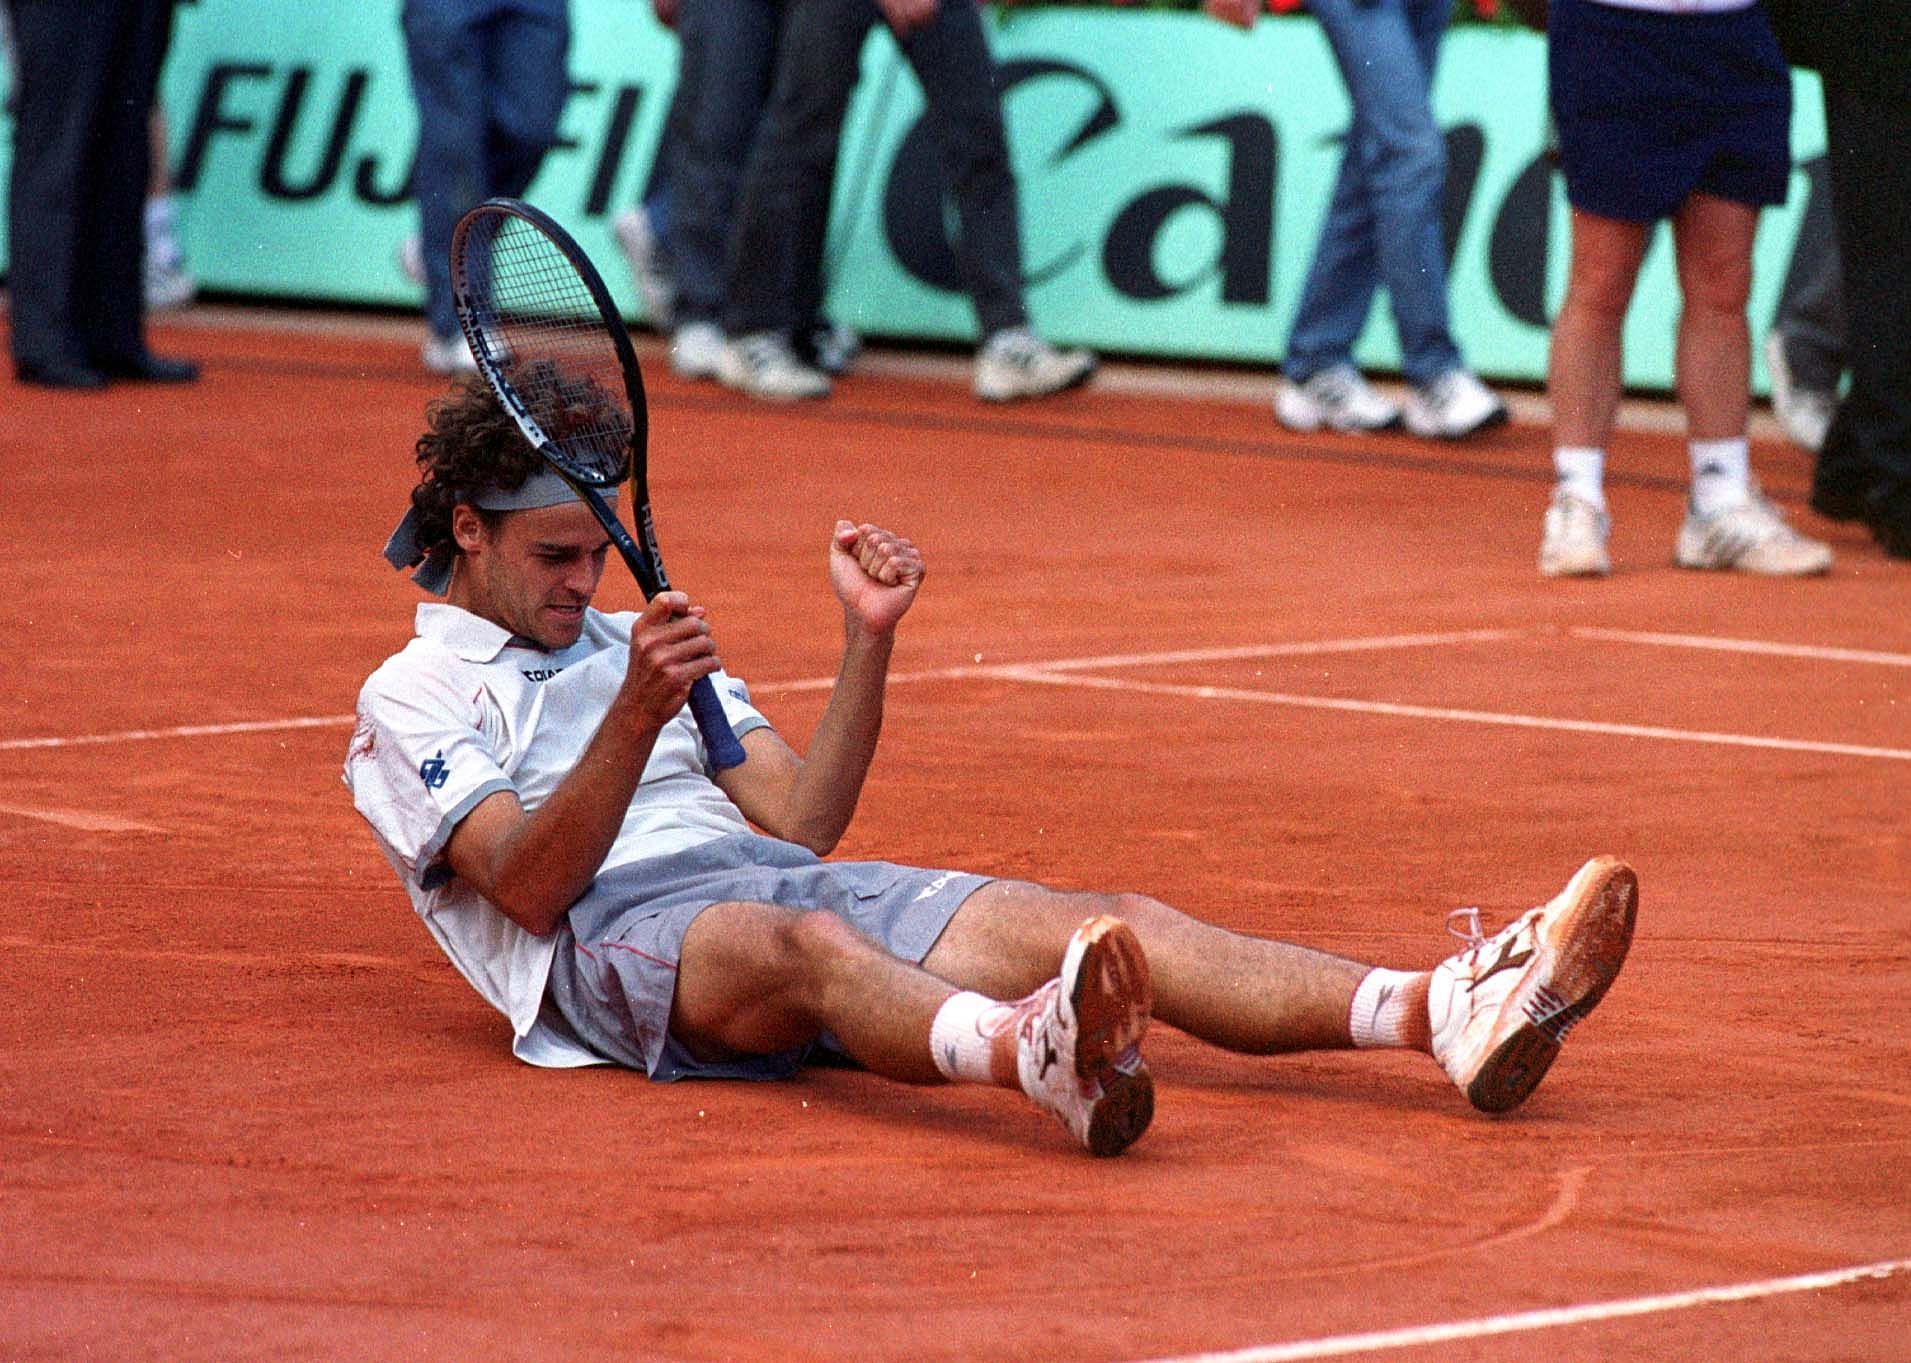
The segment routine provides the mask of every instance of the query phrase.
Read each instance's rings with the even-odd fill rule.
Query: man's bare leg
[[[1229,1050],[1255,1055],[1350,1046],[1349,1015],[1355,990],[1374,967],[1316,950],[1231,932],[1191,917],[1143,895],[1056,891],[1024,882],[995,881],[972,894],[924,961],[923,969],[968,988],[1010,998],[1029,991],[1054,972],[1066,934],[1085,917],[1105,913],[1127,922],[1142,943],[1153,980],[1156,1018]],[[1416,986],[1424,1002],[1425,979]]]
[[[1695,192],[1683,203],[1672,222],[1682,302],[1676,345],[1677,384],[1691,438],[1701,440],[1744,437],[1749,400],[1750,337],[1747,310],[1751,281],[1751,253],[1757,225],[1757,209]]]
[[[1607,449],[1621,393],[1622,327],[1649,239],[1648,225],[1607,218],[1575,209],[1571,216],[1571,262],[1566,296],[1554,323],[1549,357],[1548,398],[1553,410],[1555,448]]]
[[[862,1067],[913,1084],[957,1079],[1020,1089],[1095,1155],[1118,1154],[1142,1134],[1153,1116],[1153,1084],[1138,1049],[1150,1017],[1151,997],[1147,960],[1129,927],[1111,918],[1097,918],[1068,927],[1052,970],[1020,998],[1008,1003],[952,984],[897,958],[832,914],[751,903],[722,903],[706,909],[693,921],[683,943],[670,1025],[673,1035],[702,1060],[788,1051],[828,1031]]]
[[[1477,1108],[1502,1112],[1524,1101],[1556,1058],[1567,1031],[1598,1004],[1622,965],[1630,943],[1638,895],[1637,875],[1619,858],[1590,859],[1558,894],[1488,937],[1474,918],[1466,947],[1427,972],[1373,967],[1311,949],[1237,934],[1201,922],[1145,896],[1062,892],[1020,882],[993,882],[970,896],[923,963],[925,968],[967,986],[1012,993],[1052,969],[1065,924],[1084,912],[1118,915],[1130,923],[1149,958],[1159,1019],[1227,1049],[1251,1053],[1377,1046],[1409,1047],[1431,1053]]]

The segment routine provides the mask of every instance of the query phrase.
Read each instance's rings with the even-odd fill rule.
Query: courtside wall
[[[990,14],[1021,187],[1030,302],[1038,327],[1055,339],[1123,353],[1272,364],[1278,361],[1334,175],[1349,107],[1318,26],[1305,17],[1265,19],[1249,34],[1194,14],[1042,7]],[[205,288],[245,296],[415,306],[420,293],[396,265],[396,248],[415,223],[406,195],[415,126],[396,7],[285,0],[201,0],[181,8],[164,88],[187,253]],[[1450,151],[1447,211],[1454,327],[1471,362],[1489,377],[1532,381],[1544,375],[1548,320],[1563,292],[1568,221],[1560,181],[1546,160],[1545,47],[1538,35],[1494,26],[1460,26],[1447,38],[1435,99]],[[945,210],[915,81],[885,32],[872,35],[841,152],[828,255],[834,315],[872,335],[966,343],[975,327],[949,251]],[[577,231],[635,320],[641,313],[608,224],[645,192],[674,79],[675,41],[641,0],[573,0],[572,88],[562,138],[529,196]],[[1752,313],[1758,328],[1772,316],[1807,195],[1822,191],[1823,120],[1814,77],[1797,76],[1792,199],[1761,226]],[[1626,332],[1626,379],[1632,387],[1669,388],[1677,287],[1664,232],[1650,253]],[[1384,308],[1376,309],[1358,353],[1369,367],[1393,369],[1398,352]]]

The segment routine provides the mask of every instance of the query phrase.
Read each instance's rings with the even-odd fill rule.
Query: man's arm
[[[661,728],[685,705],[692,682],[717,670],[718,660],[700,607],[693,607],[682,593],[668,592],[653,598],[632,629],[629,671],[578,763],[536,810],[526,815],[514,793],[501,791],[483,800],[461,821],[446,845],[445,858],[453,871],[516,922],[538,936],[549,933],[593,879],[616,838]]]
[[[716,776],[719,784],[753,823],[773,835],[825,854],[836,846],[854,813],[880,734],[885,688],[896,625],[909,608],[925,574],[921,555],[909,540],[872,525],[838,521],[830,550],[830,581],[845,610],[845,648],[836,683],[805,758],[800,758],[770,730],[756,730],[744,738],[748,761]]]

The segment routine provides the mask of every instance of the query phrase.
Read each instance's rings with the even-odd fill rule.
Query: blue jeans
[[[1286,350],[1284,373],[1298,383],[1331,366],[1348,363],[1379,285],[1386,286],[1400,341],[1405,376],[1412,383],[1427,383],[1462,361],[1449,332],[1442,211],[1445,177],[1444,140],[1431,111],[1431,90],[1438,51],[1452,3],[1445,0],[1310,0],[1310,8],[1324,28],[1352,102],[1352,119],[1339,174]]]
[[[863,43],[880,16],[872,0],[786,0],[774,86],[744,175],[730,247],[724,329],[734,336],[769,330],[789,331],[816,315],[829,210],[842,124],[858,77]],[[960,227],[956,256],[983,335],[1026,324],[1017,189],[1009,157],[995,67],[974,0],[940,0],[936,16],[898,44],[922,87],[928,121]]]
[[[679,43],[678,75],[660,154],[666,161],[659,191],[667,208],[659,215],[657,197],[646,201],[678,285],[677,324],[718,322],[724,305],[726,248],[741,179],[771,86],[783,0],[681,0],[677,24]]]
[[[458,331],[451,293],[449,251],[453,228],[462,214],[490,196],[522,196],[558,135],[558,123],[568,91],[567,60],[569,28],[566,0],[404,0],[402,22],[419,124],[412,188],[417,204],[426,272],[426,319],[433,333],[447,337]]]

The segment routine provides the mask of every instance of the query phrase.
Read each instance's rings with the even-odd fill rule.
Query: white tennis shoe
[[[1675,543],[1675,560],[1679,567],[1706,570],[1728,570],[1763,576],[1810,576],[1829,572],[1834,556],[1828,544],[1798,532],[1786,522],[1780,510],[1753,487],[1748,499],[1704,517],[1689,508]]]
[[[429,333],[421,348],[421,359],[428,372],[444,375],[457,375],[475,372],[479,366],[462,332],[442,337]]]
[[[713,379],[718,377],[728,339],[718,325],[704,321],[690,321],[680,326],[673,332],[668,351],[668,361],[671,368],[679,376],[692,379]]]
[[[981,400],[1000,403],[1043,397],[1070,390],[1087,382],[1097,370],[1097,356],[1084,349],[1059,349],[1024,327],[1003,328],[991,334],[977,352],[974,370],[973,391]]]
[[[668,331],[673,326],[679,290],[675,276],[669,266],[662,242],[646,207],[636,206],[620,212],[613,221],[613,234],[625,257],[644,309],[645,322],[658,331]]]
[[[1549,577],[1605,576],[1612,570],[1607,544],[1611,524],[1608,513],[1583,497],[1563,487],[1555,487],[1544,516],[1538,561],[1540,572]]]
[[[1309,434],[1324,429],[1345,432],[1376,432],[1397,426],[1402,419],[1400,409],[1371,387],[1359,371],[1348,364],[1337,364],[1298,382],[1282,376],[1277,382],[1273,408],[1277,422],[1288,430]]]
[[[828,397],[832,387],[826,374],[803,363],[794,354],[788,339],[779,332],[767,331],[731,339],[719,357],[716,376],[723,385],[753,397],[775,401],[796,401]]]
[[[1118,1155],[1145,1132],[1153,1116],[1153,1082],[1138,1048],[1149,1023],[1152,995],[1149,969],[1138,939],[1125,922],[1102,915],[1083,922],[1070,939],[1059,976],[1015,1006],[1017,1075],[1023,1091],[1039,1106],[1054,1115],[1083,1146],[1096,1156]]]
[[[1431,439],[1459,440],[1507,422],[1510,414],[1504,403],[1473,374],[1464,368],[1456,367],[1444,372],[1426,384],[1410,386],[1402,408],[1402,418],[1407,429],[1414,435]]]
[[[1480,933],[1477,909],[1460,909],[1452,917],[1470,921],[1467,930],[1455,932],[1471,945],[1433,969],[1428,1002],[1434,1056],[1477,1109],[1488,1112],[1508,1111],[1529,1096],[1553,1063],[1570,1028],[1598,1004],[1622,966],[1631,940],[1638,899],[1637,874],[1613,856],[1600,856],[1586,863],[1552,902],[1527,912],[1489,939]]]
[[[1772,409],[1787,437],[1802,449],[1815,454],[1822,448],[1838,405],[1838,393],[1799,382],[1791,367],[1783,333],[1775,329],[1767,338],[1764,351],[1770,382]]]

